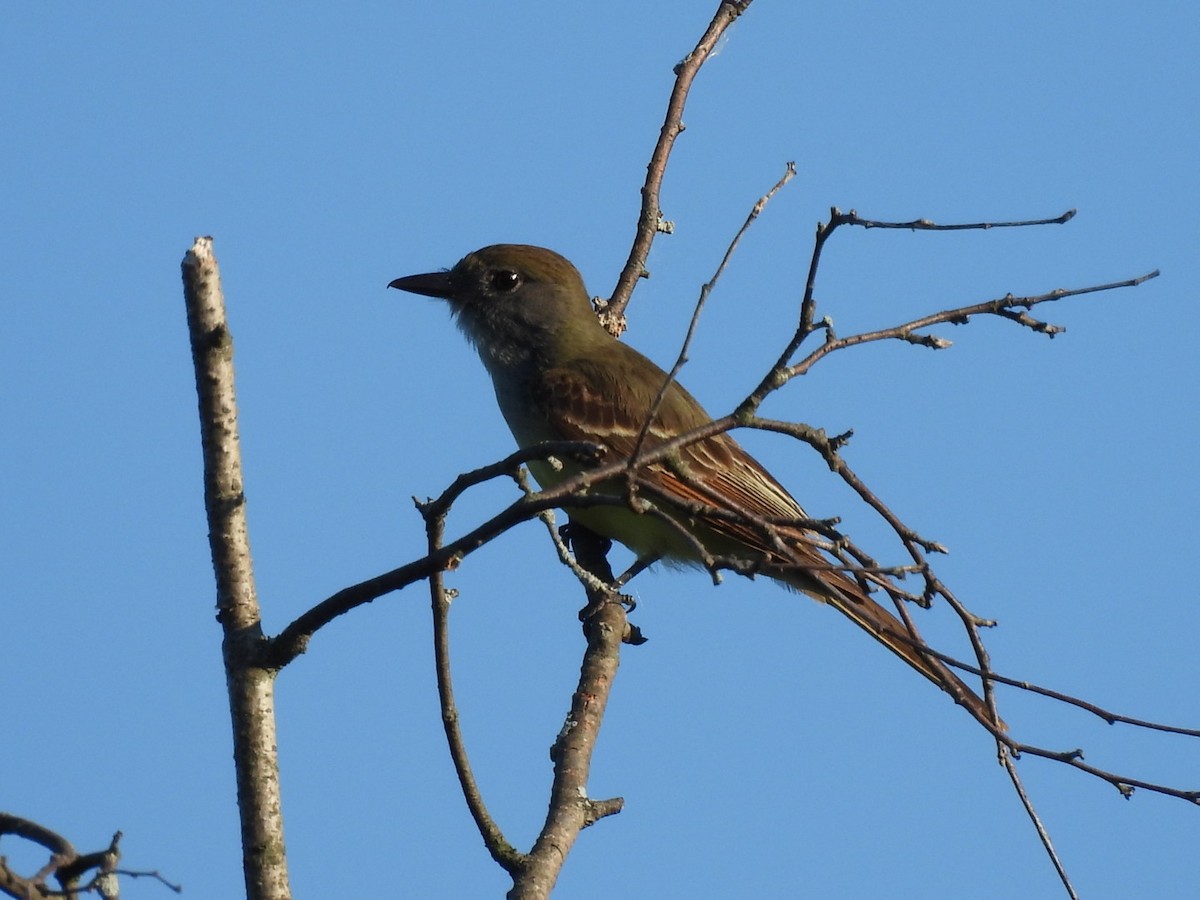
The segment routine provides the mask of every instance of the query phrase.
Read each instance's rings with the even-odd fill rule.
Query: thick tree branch
[[[274,671],[256,664],[264,642],[253,574],[245,512],[233,364],[233,349],[211,237],[198,237],[182,262],[185,301],[199,403],[206,508],[217,591],[217,617],[224,632],[223,651],[232,721],[245,881],[249,900],[289,900],[291,895],[285,850],[274,709]]]
[[[580,832],[601,818],[621,812],[624,800],[620,798],[594,799],[587,794],[591,760],[619,662],[621,644],[629,639],[629,628],[624,607],[615,593],[603,587],[588,587],[588,615],[583,625],[587,643],[578,683],[569,712],[551,750],[554,772],[549,808],[545,823],[508,895],[509,900],[543,900],[550,895],[564,862]],[[614,580],[604,556],[608,542],[575,526],[571,538],[578,562],[604,584]]]

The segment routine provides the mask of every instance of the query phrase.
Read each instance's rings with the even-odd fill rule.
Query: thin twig
[[[1073,209],[1055,218],[1017,221],[938,225],[926,219],[909,222],[890,222],[862,219],[853,211],[845,213],[833,207],[828,222],[818,224],[796,330],[772,367],[735,411],[734,416],[743,421],[754,414],[768,395],[793,378],[806,373],[821,358],[844,347],[881,340],[899,340],[935,349],[947,349],[952,342],[935,335],[924,334],[919,331],[938,324],[964,324],[977,315],[993,315],[1007,319],[1052,337],[1066,329],[1028,317],[1021,311],[1038,304],[1086,294],[1137,286],[1159,275],[1158,269],[1131,279],[1072,289],[1057,289],[1035,296],[1019,297],[1009,294],[1003,297],[929,315],[894,327],[837,339],[828,320],[816,320],[815,286],[824,245],[841,225],[859,225],[863,227],[932,230],[951,230],[1026,227],[1068,222],[1075,214]],[[826,341],[793,366],[790,362],[802,344],[817,331],[825,331]]]
[[[1185,800],[1200,807],[1200,790],[1180,789],[1165,785],[1136,778],[1128,777],[1093,766],[1083,761],[1084,755],[1081,749],[1058,751],[1019,742],[1002,736],[1000,740],[1009,747],[1017,757],[1027,754],[1068,765],[1109,783],[1127,799],[1132,797],[1134,790],[1139,788],[1150,792]]]
[[[169,880],[157,870],[138,870],[118,869],[115,873],[132,878],[150,878],[158,881],[173,892],[179,894],[183,893],[183,885]]]
[[[944,350],[952,345],[949,340],[932,336],[915,334],[918,330],[941,324],[965,325],[973,316],[984,315],[1000,316],[1051,336],[1066,331],[1060,326],[1048,325],[1023,315],[1018,310],[1031,308],[1035,305],[1093,293],[1136,287],[1159,275],[1159,271],[1155,270],[1134,278],[1072,289],[1055,289],[1036,295],[1019,297],[1009,294],[1001,297],[924,316],[899,325],[840,338],[832,336],[801,361],[793,366],[786,366],[777,373],[776,380],[784,382],[807,372],[819,360],[830,353],[846,347],[884,340],[900,340]]]
[[[990,670],[986,675],[993,681],[1076,707],[1092,714],[1109,724],[1124,724],[1134,727],[1191,737],[1200,737],[1200,729],[1180,727],[1128,716],[1106,709],[1088,701],[1024,680],[1008,677]],[[978,676],[984,674],[981,670],[970,664],[946,654],[935,651],[936,655],[944,662],[953,667]]]
[[[998,750],[999,759],[1008,774],[1019,799],[1037,833],[1045,851],[1050,859],[1070,900],[1080,900],[1054,847],[1049,834],[1027,794],[1016,768],[1010,752],[1001,746]]]
[[[631,251],[609,300],[599,304],[601,322],[617,337],[625,330],[625,311],[638,279],[645,276],[648,255],[663,218],[660,203],[662,182],[675,140],[685,129],[683,112],[692,82],[724,32],[750,5],[752,0],[722,1],[708,27],[694,48],[675,68],[676,78],[660,133],[648,165],[646,181],[641,189],[641,206]]]
[[[766,205],[796,174],[795,163],[789,161],[781,178],[753,205],[747,217],[730,242],[713,276],[702,286],[677,358],[659,389],[643,422],[629,460],[629,472],[633,471],[640,463],[640,454],[648,433],[657,416],[669,388],[688,359],[688,352],[702,312],[714,288],[726,269],[740,241],[753,223],[761,214]]]
[[[995,228],[1009,228],[1037,226],[1068,223],[1076,214],[1076,209],[1070,209],[1056,217],[1030,220],[969,223],[937,224],[926,218],[903,222],[896,222],[861,219],[853,209],[847,213],[841,213],[835,210],[835,216],[838,220],[838,224],[845,224],[867,228],[942,231],[973,230],[989,230]]]
[[[459,714],[454,697],[450,654],[449,615],[453,594],[444,585],[443,571],[431,572],[428,578],[431,599],[436,680],[442,721],[452,761],[469,811],[492,858],[511,875],[515,875],[525,864],[525,857],[505,839],[502,830],[489,813],[470,765],[469,756],[459,722]],[[445,512],[425,516],[430,556],[440,548],[444,531]]]
[[[574,557],[560,533],[553,510],[545,510],[537,516],[545,525],[561,563],[571,571],[587,590],[602,591],[607,587],[598,577],[581,566]]]
[[[471,487],[494,478],[506,476],[516,478],[522,466],[529,461],[546,460],[567,456],[579,458],[585,465],[595,465],[603,459],[606,450],[601,445],[588,442],[567,441],[541,442],[534,447],[518,449],[503,459],[460,475],[436,499],[418,502],[423,515],[443,515],[460,495]]]

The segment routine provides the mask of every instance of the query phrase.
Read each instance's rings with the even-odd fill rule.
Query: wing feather
[[[803,589],[826,597],[834,593],[860,590],[850,578],[829,569],[830,561],[810,543],[814,535],[799,526],[778,525],[776,531],[790,551],[784,554],[759,525],[740,516],[756,517],[776,523],[806,519],[806,513],[789,492],[727,433],[701,440],[641,469],[642,484],[653,498],[669,510],[680,507],[712,506],[734,515],[708,518],[704,527],[720,539],[711,552],[756,557],[766,564],[825,570],[819,578],[804,579]],[[592,441],[607,445],[614,460],[632,456],[646,415],[667,376],[658,366],[600,364],[587,359],[544,371],[534,388],[534,399],[555,434],[565,440]],[[646,435],[642,451],[648,451],[711,420],[696,400],[674,381]],[[613,377],[617,373],[648,373],[646,377],[630,376],[619,385]]]
[[[694,443],[640,470],[644,490],[667,511],[709,506],[734,514],[729,517],[684,513],[709,553],[746,558],[760,564],[765,574],[832,605],[982,720],[1004,727],[981,698],[939,660],[916,649],[921,637],[873,599],[854,578],[832,566],[834,562],[812,543],[817,536],[799,523],[806,514],[789,492],[728,434],[719,434]],[[582,359],[543,372],[531,388],[533,400],[550,432],[561,439],[602,443],[619,459],[632,457],[646,415],[667,375],[627,346],[614,341],[616,358],[600,361]],[[711,420],[700,405],[680,386],[672,382],[658,414],[648,429],[643,450],[650,450]],[[755,517],[774,523],[794,521],[767,529],[751,520]],[[639,358],[631,363],[620,358],[625,352]],[[607,535],[620,540],[620,532]]]

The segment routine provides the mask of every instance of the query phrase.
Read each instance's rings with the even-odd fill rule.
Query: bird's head
[[[551,250],[530,245],[496,244],[472,252],[447,271],[408,276],[393,280],[388,287],[447,300],[461,329],[476,346],[488,367],[520,365],[535,357],[544,362],[567,352],[579,352],[581,344],[610,337],[593,314],[582,276],[568,260]]]

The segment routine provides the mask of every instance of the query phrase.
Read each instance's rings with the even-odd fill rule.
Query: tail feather
[[[846,584],[833,585],[823,574],[819,580],[811,573],[800,571],[774,573],[766,571],[769,576],[838,610],[917,671],[951,695],[957,702],[983,721],[991,722],[1001,729],[1005,728],[1004,722],[996,718],[983,699],[938,658],[921,652],[916,645],[921,642],[900,619],[870,597],[855,583],[846,578],[838,578]]]

